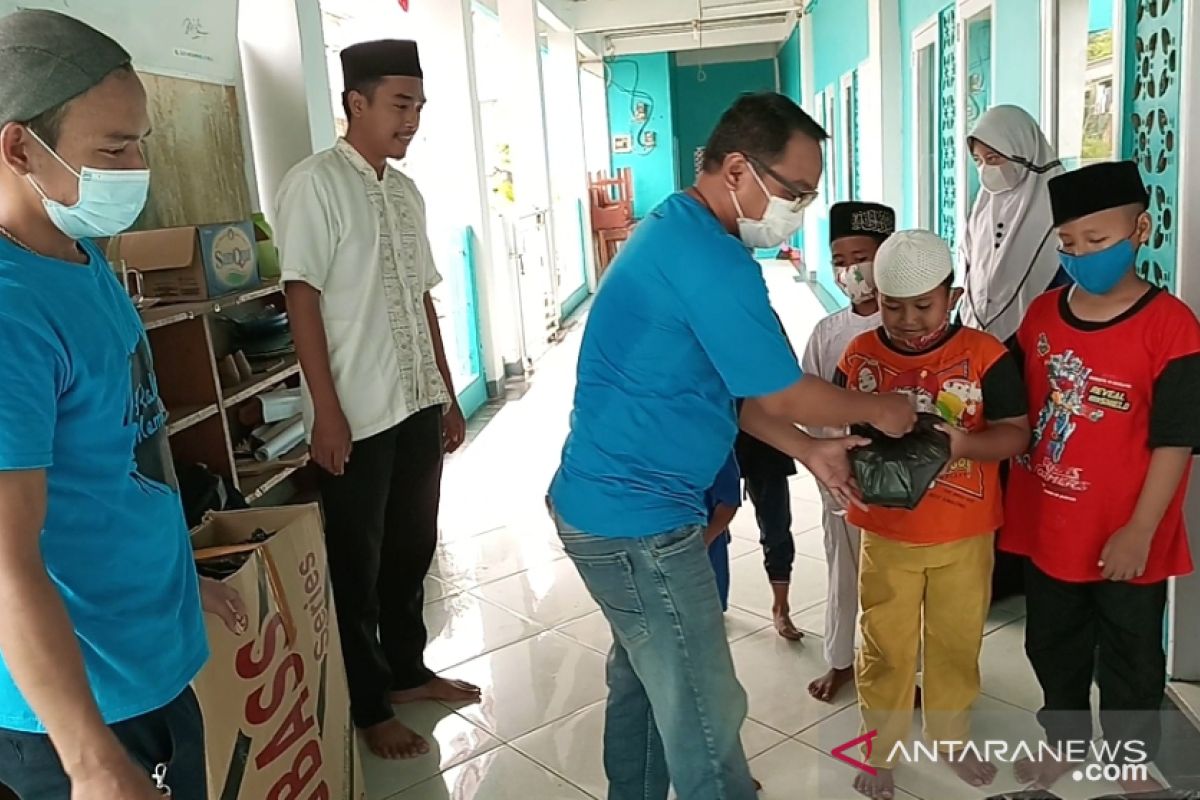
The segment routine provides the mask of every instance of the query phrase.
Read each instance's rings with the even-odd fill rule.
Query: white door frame
[[[956,95],[959,111],[956,118],[957,139],[962,144],[955,149],[957,155],[956,174],[958,221],[958,229],[963,231],[970,213],[969,172],[972,168],[972,158],[966,147],[966,140],[969,133],[965,111],[969,92],[967,81],[969,62],[969,47],[968,34],[970,21],[986,14],[990,21],[990,51],[992,55],[991,73],[988,77],[989,87],[994,87],[996,71],[995,67],[996,35],[994,0],[959,0],[957,7],[956,26],[957,30],[956,57],[957,80],[956,85]]]
[[[1058,92],[1060,81],[1059,56],[1059,7],[1061,0],[1041,0],[1042,39],[1041,44],[1041,105],[1040,126],[1054,149],[1058,153],[1060,129]],[[1127,59],[1126,22],[1129,0],[1114,0],[1113,33],[1113,60],[1114,156],[1119,159],[1122,155],[1123,139],[1126,122],[1124,116],[1126,89],[1125,84]],[[1185,3],[1184,8],[1186,14],[1189,4]],[[993,28],[993,46],[995,41]]]
[[[859,144],[855,136],[855,121],[850,112],[850,101],[853,97],[854,70],[843,75],[839,82],[837,104],[841,112],[841,123],[839,132],[842,140],[840,151],[840,176],[842,182],[840,188],[841,199],[852,200],[861,195],[860,187],[854,186],[854,157]]]
[[[826,172],[827,180],[827,194],[831,204],[841,199],[841,165],[843,148],[837,125],[839,118],[837,114],[837,97],[838,91],[836,85],[829,85],[822,91],[820,101],[823,105],[826,129],[832,133],[827,141],[828,161]]]
[[[1200,250],[1200,197],[1184,189],[1200,182],[1200,146],[1187,137],[1180,137],[1178,206],[1177,293],[1193,310],[1200,314],[1200,267],[1196,266]],[[1200,573],[1171,580],[1168,625],[1168,672],[1173,680],[1200,681],[1200,628],[1195,621],[1195,610],[1200,607]],[[1196,130],[1200,119],[1200,13],[1192,3],[1185,3],[1183,9],[1183,35],[1179,43],[1181,91],[1179,131]],[[1193,470],[1185,510],[1193,553],[1200,552],[1200,473]]]
[[[911,201],[917,212],[915,226],[933,230],[937,219],[922,219],[921,215],[932,200],[929,178],[935,178],[932,185],[936,186],[936,165],[922,165],[922,153],[925,136],[934,137],[938,132],[934,130],[925,131],[926,121],[922,112],[923,91],[920,55],[924,49],[932,49],[931,67],[936,74],[940,61],[939,16],[935,15],[913,32],[911,43],[911,74],[913,103],[911,124],[914,133],[912,145],[911,163],[915,169]],[[936,98],[930,97],[930,103],[936,103]]]

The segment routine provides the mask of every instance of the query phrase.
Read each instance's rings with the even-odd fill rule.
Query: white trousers
[[[853,668],[855,655],[855,637],[859,604],[859,582],[860,530],[847,522],[846,518],[836,512],[837,506],[822,488],[824,541],[827,561],[828,581],[824,646],[826,662],[833,669]]]

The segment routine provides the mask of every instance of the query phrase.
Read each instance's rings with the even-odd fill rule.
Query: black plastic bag
[[[944,470],[950,459],[950,437],[936,428],[944,422],[938,415],[921,414],[913,431],[901,438],[893,438],[870,426],[854,426],[851,434],[871,440],[871,444],[854,450],[850,454],[851,465],[864,502],[869,505],[888,508],[915,509],[937,477]]]

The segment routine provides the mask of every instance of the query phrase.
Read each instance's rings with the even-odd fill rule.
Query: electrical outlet
[[[633,151],[632,135],[615,135],[612,141],[612,152],[618,154],[627,154]]]
[[[645,103],[640,102],[635,105],[634,114],[634,120],[639,122],[647,120],[648,107]]]
[[[644,148],[651,149],[655,147],[657,143],[657,138],[655,132],[651,131],[645,131],[641,137],[641,143]]]

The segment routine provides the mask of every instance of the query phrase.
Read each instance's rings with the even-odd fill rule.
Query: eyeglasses
[[[776,171],[756,157],[748,154],[743,154],[747,160],[752,166],[768,175],[792,195],[791,202],[791,212],[797,213],[809,207],[819,197],[819,191],[814,189],[805,189],[784,178]]]

